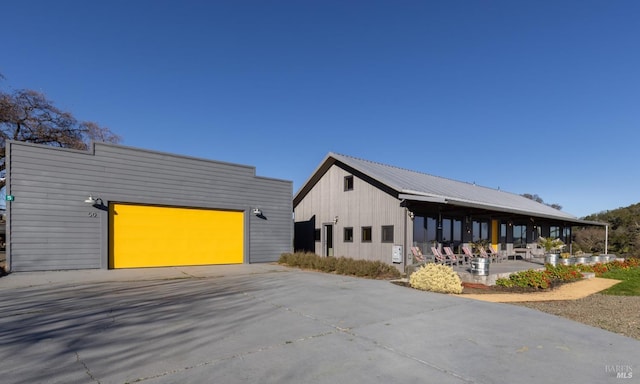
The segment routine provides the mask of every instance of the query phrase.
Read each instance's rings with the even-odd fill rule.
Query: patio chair
[[[451,259],[453,263],[455,263],[459,265],[463,265],[465,262],[463,255],[458,255],[454,253],[450,247],[443,247],[444,250],[446,255],[447,256]]]
[[[434,256],[435,260],[436,263],[453,266],[453,260],[449,257],[447,255],[443,255],[436,247],[431,247],[431,250]]]
[[[500,262],[504,260],[505,260],[505,255],[499,251],[492,245],[488,245],[488,253],[496,262]]]
[[[467,260],[469,262],[476,257],[467,246],[462,246],[463,254],[464,256]]]
[[[419,247],[415,246],[410,248],[413,256],[414,261],[415,261],[419,263],[424,263],[426,260],[425,256],[422,253]]]
[[[478,247],[478,249],[480,253],[480,257],[485,258],[487,258],[491,260],[491,256],[487,253],[487,250],[483,247]]]

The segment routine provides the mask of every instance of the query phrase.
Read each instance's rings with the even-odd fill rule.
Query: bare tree
[[[18,90],[11,93],[0,91],[0,175],[4,176],[6,141],[11,140],[21,141],[67,148],[86,149],[92,141],[119,143],[122,139],[108,129],[93,122],[80,122],[70,113],[59,109],[41,93],[33,90]],[[0,188],[4,187],[5,183],[4,177],[0,181]]]
[[[593,253],[599,253],[604,251],[605,232],[604,228],[589,227],[581,229],[574,231],[574,245],[576,245],[583,251]]]

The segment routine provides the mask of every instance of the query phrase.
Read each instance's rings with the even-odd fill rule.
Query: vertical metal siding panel
[[[335,255],[359,259],[376,260],[391,264],[391,251],[394,244],[404,245],[404,224],[403,220],[404,209],[399,206],[401,201],[354,175],[354,189],[350,191],[344,191],[344,177],[352,174],[339,167],[334,165],[324,174],[296,207],[296,221],[306,221],[316,214],[316,226],[320,227],[322,223],[331,222],[338,215],[338,222],[334,227],[334,245]],[[394,225],[394,243],[385,243],[381,242],[381,225]],[[372,240],[369,244],[361,242],[361,230],[362,226],[372,226]],[[344,227],[353,227],[353,242],[344,242]],[[316,253],[322,251],[317,249]]]
[[[292,183],[257,178],[255,188],[249,189],[255,193],[253,197],[254,207],[260,208],[263,213],[264,219],[250,214],[251,225],[250,242],[251,246],[249,262],[253,263],[277,261],[282,253],[291,252],[293,247],[292,192]]]
[[[294,214],[296,222],[305,221],[311,220],[313,216],[319,212],[316,207],[319,206],[317,199],[319,195],[317,192],[316,185],[295,208]],[[316,228],[319,228],[319,224],[318,217],[316,217]],[[315,247],[314,252],[318,254],[321,253],[319,249]],[[314,245],[317,246],[317,243],[314,242]]]
[[[17,271],[73,269],[100,268],[100,215],[104,213],[90,207],[82,201],[88,197],[86,190],[78,191],[77,186],[82,184],[82,170],[93,172],[99,171],[100,166],[91,161],[66,163],[37,147],[14,144],[10,146],[11,154],[11,192],[15,197],[15,201],[10,202],[12,211],[11,226],[11,270]],[[67,169],[67,183],[57,179],[48,169]],[[79,153],[58,152],[68,154],[75,159],[82,157]]]
[[[90,193],[103,199],[105,203],[116,202],[185,207],[193,207],[238,210],[244,211],[259,205],[272,212],[267,222],[254,228],[252,219],[248,258],[251,262],[277,260],[281,249],[291,250],[292,226],[291,214],[292,182],[256,177],[254,167],[212,161],[100,143],[95,144],[93,152],[76,151],[22,143],[12,143],[12,193],[17,196],[12,208],[16,211],[11,224],[15,234],[25,233],[28,228],[31,240],[17,240],[13,249],[13,270],[36,270],[98,268],[104,266],[105,248],[108,243],[108,221],[103,218],[108,212],[94,208],[82,202]],[[42,217],[58,218],[68,220],[66,231],[72,239],[72,244],[59,244],[56,221],[41,221]],[[54,249],[69,252],[55,255],[34,248],[33,242],[49,244]],[[167,225],[171,225],[171,218],[167,218]],[[25,210],[34,214],[27,216]]]
[[[314,186],[296,208],[295,215],[296,221],[305,221],[310,220],[315,214],[315,221],[316,229],[321,229],[323,224],[333,219],[330,212],[330,206],[334,198],[328,194],[332,192],[332,181],[326,174]],[[322,254],[321,242],[315,242],[315,254]],[[337,236],[337,232],[333,233]]]

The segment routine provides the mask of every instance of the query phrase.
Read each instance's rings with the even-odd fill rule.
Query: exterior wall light
[[[338,220],[338,216],[335,216],[333,220],[334,225],[337,224]]]
[[[414,212],[410,211],[409,210],[408,215],[411,220],[414,220],[415,216]]]
[[[101,208],[101,209],[105,208],[105,206],[103,201],[100,197],[96,198],[91,195],[90,194],[88,198],[84,200],[84,203],[91,205],[97,208]]]
[[[262,216],[262,211],[258,208],[254,208],[252,212],[253,212],[254,215],[258,216]]]
[[[84,204],[85,203],[92,205],[96,204],[97,200],[90,194],[88,198],[84,200]]]

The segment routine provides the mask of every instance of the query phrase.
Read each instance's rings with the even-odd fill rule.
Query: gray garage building
[[[12,141],[7,143],[7,205],[7,270],[14,271],[149,267],[269,262],[277,260],[282,252],[291,252],[293,237],[292,204],[292,182],[256,176],[255,167],[227,163],[103,143],[94,143],[88,152]]]

